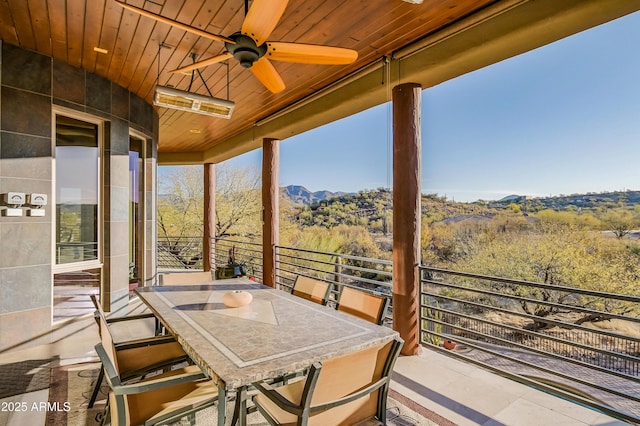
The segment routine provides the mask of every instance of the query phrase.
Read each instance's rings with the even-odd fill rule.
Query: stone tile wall
[[[102,239],[103,251],[103,300],[114,310],[128,301],[128,158],[129,128],[134,129],[148,138],[147,158],[146,205],[147,216],[142,227],[146,229],[145,242],[147,249],[145,276],[146,282],[155,275],[155,252],[151,252],[155,245],[155,169],[157,154],[158,117],[152,106],[128,91],[106,79],[65,63],[0,41],[0,194],[10,191],[45,193],[51,199],[52,189],[52,108],[59,106],[103,119],[105,134],[103,150],[103,208],[104,222]],[[0,351],[39,342],[51,331],[53,217],[56,209],[50,204],[45,207],[45,217],[0,217]]]

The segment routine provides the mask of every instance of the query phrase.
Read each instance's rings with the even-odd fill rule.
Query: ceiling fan
[[[162,16],[135,6],[127,4],[120,0],[114,0],[121,6],[145,16],[206,38],[225,42],[226,51],[221,54],[172,71],[172,73],[185,72],[234,58],[245,68],[249,68],[261,83],[269,90],[275,94],[285,89],[285,84],[270,60],[308,64],[323,64],[332,65],[353,63],[357,58],[357,51],[349,49],[336,47],[309,44],[267,41],[285,10],[289,0],[253,0],[250,9],[248,5],[248,0],[245,0],[245,17],[241,30],[227,37],[207,32],[200,29]]]

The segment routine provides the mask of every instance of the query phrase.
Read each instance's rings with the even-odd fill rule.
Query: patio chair
[[[384,320],[389,302],[388,298],[371,294],[351,287],[343,286],[341,291],[336,309],[376,324],[381,325]]]
[[[325,306],[328,302],[331,288],[331,284],[320,280],[305,276],[298,275],[294,283],[292,290],[292,294]]]
[[[114,351],[122,376],[122,380],[128,380],[145,376],[146,374],[168,368],[191,360],[174,337],[169,335],[159,336],[154,335],[149,337],[115,343],[109,325],[115,319],[122,321],[133,320],[147,317],[146,315],[107,319],[104,312],[92,295],[92,300],[97,307],[94,316],[98,325],[98,329],[101,340],[110,342],[115,347]],[[92,392],[88,407],[92,408],[99,392],[105,373],[103,365],[100,371]]]
[[[183,285],[200,284],[210,282],[213,280],[212,276],[210,271],[193,271],[195,272],[173,273],[167,273],[160,275],[160,286],[179,285]]]
[[[206,377],[199,368],[193,365],[173,370],[162,374],[147,378],[133,384],[126,384],[122,360],[121,351],[115,346],[107,329],[102,335],[101,342],[94,346],[100,358],[110,387],[109,398],[109,409],[111,420],[111,425],[117,426],[132,425],[151,425],[170,422],[186,416],[191,416],[197,411],[212,406],[218,398],[218,388],[209,380],[202,380]],[[148,362],[153,362],[149,353],[158,353],[164,351],[160,347],[148,346],[144,352]]]
[[[258,393],[252,398],[258,410],[271,425],[352,425],[374,419],[386,425],[386,404],[391,372],[403,343],[402,339],[397,337],[390,342],[379,346],[370,347],[355,353],[313,364],[306,379],[275,388],[263,382],[254,383]]]
[[[117,326],[117,324],[125,323],[131,321],[137,321],[151,319],[155,323],[154,330],[154,335],[160,334],[161,330],[161,326],[159,322],[153,313],[149,312],[139,314],[106,318],[104,311],[95,294],[91,294],[90,298],[96,310],[105,316],[107,324],[111,324]],[[94,318],[98,324],[98,327],[100,327],[99,317],[94,313]],[[118,343],[120,341],[117,339],[114,340]]]

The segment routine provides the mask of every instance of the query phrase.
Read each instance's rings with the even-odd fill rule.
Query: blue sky
[[[422,193],[435,193],[457,201],[493,200],[512,194],[539,196],[632,189],[640,189],[640,34],[640,12],[425,90],[422,95]],[[382,105],[356,115],[288,139],[281,142],[280,182],[282,186],[293,184],[302,185],[313,191],[323,190],[355,192],[360,190],[391,186],[390,129],[392,125],[389,105]],[[234,167],[261,167],[261,149],[227,161]]]

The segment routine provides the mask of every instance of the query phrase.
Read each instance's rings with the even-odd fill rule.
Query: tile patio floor
[[[400,357],[396,364],[391,388],[431,412],[458,425],[512,425],[516,426],[541,425],[595,425],[610,426],[627,424],[586,407],[575,404],[499,376],[493,373],[433,351],[425,349],[421,355],[409,357]],[[83,362],[97,358],[93,349],[98,340],[97,327],[91,315],[80,320],[74,321],[31,343],[29,348],[17,347],[0,353],[0,365],[23,361],[53,358],[61,365]],[[45,413],[29,413],[27,419],[24,414],[0,411],[0,425],[20,426],[25,425],[45,425]],[[47,401],[47,389],[13,396],[10,401],[26,401],[30,404],[34,401]],[[116,340],[134,339],[138,333],[147,331],[128,327],[115,330]],[[131,303],[129,309],[131,313],[140,313],[143,309],[139,303]],[[1,377],[1,386],[12,386],[8,377]],[[144,327],[153,327],[153,322]],[[126,312],[115,313],[123,316]]]

